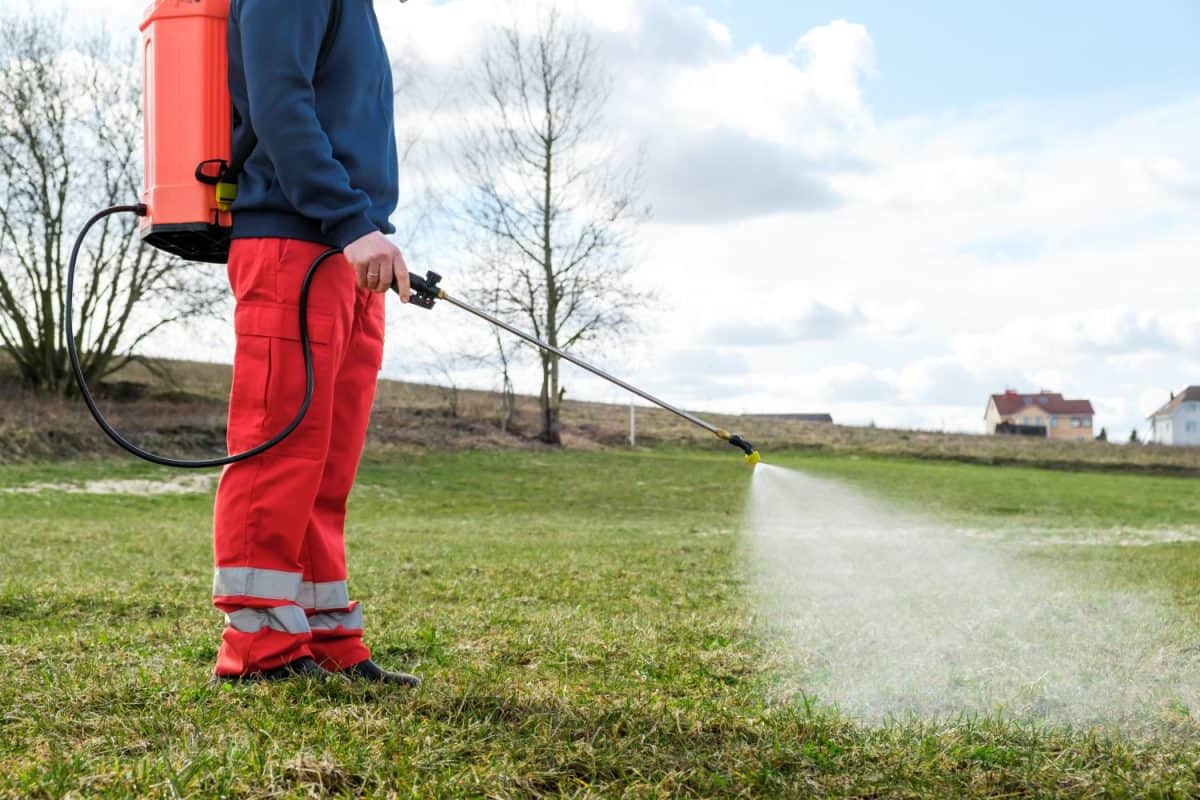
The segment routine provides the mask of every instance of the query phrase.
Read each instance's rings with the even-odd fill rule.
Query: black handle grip
[[[437,301],[441,296],[441,290],[438,285],[441,279],[440,274],[430,271],[423,277],[410,273],[409,282],[411,291],[409,303],[425,309],[432,309]],[[399,287],[397,282],[393,280],[392,289],[399,294]]]

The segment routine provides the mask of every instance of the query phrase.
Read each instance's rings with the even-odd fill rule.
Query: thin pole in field
[[[629,408],[629,444],[630,448],[636,448],[636,408],[633,400],[631,397]]]

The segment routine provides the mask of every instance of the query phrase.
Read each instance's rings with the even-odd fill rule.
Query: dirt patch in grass
[[[192,494],[202,494],[211,490],[217,482],[217,474],[189,474],[166,480],[128,479],[98,480],[79,483],[32,483],[0,489],[0,493],[11,494],[29,494],[62,493],[69,494],[146,496]]]

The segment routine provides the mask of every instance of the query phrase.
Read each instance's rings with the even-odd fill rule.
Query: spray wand
[[[702,428],[743,451],[747,462],[752,466],[760,463],[761,455],[752,445],[739,435],[731,433],[671,404],[666,402],[575,355],[549,344],[528,333],[509,324],[492,314],[445,292],[440,286],[441,276],[430,270],[424,278],[414,275],[409,278],[411,290],[410,302],[422,308],[432,309],[436,300],[442,300],[470,313],[543,350],[554,354],[599,377],[624,389]],[[398,285],[394,282],[392,288],[398,292]]]

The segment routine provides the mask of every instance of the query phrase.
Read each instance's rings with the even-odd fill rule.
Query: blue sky
[[[1124,95],[1133,103],[1200,89],[1200,2],[1189,0],[1130,2],[1095,0],[1087,3],[1020,0],[986,3],[939,0],[908,2],[871,0],[704,0],[697,4],[729,26],[738,47],[760,44],[775,52],[792,46],[799,33],[840,18],[864,25],[872,34],[879,74],[865,82],[865,96],[879,117],[933,112],[1013,99],[1077,101],[1087,95]]]

